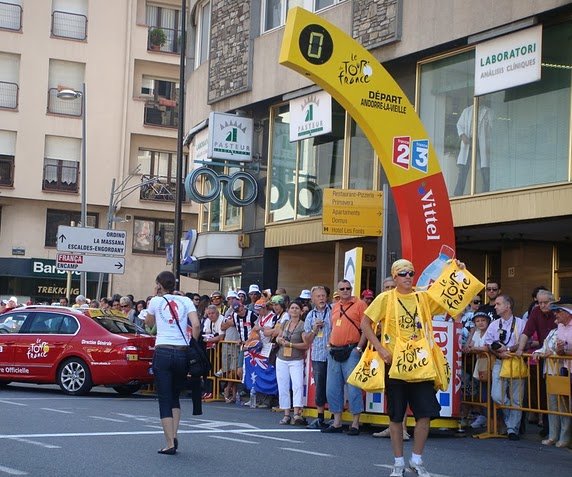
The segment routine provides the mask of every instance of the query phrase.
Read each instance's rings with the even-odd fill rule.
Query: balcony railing
[[[70,192],[78,192],[78,180],[79,162],[49,158],[45,158],[44,161],[43,190]]]
[[[176,194],[176,183],[171,181],[169,177],[163,176],[142,175],[141,181],[144,182],[154,179],[155,180],[141,186],[140,191],[140,200],[167,201],[171,202],[175,200]],[[185,195],[184,188],[181,189],[183,195],[182,200],[185,201]]]
[[[158,51],[170,53],[180,53],[180,42],[181,34],[180,30],[168,28],[151,26],[148,30],[148,42],[147,49],[150,51]],[[165,41],[162,45],[156,40],[161,38],[163,35]],[[156,30],[163,31],[162,35],[158,32]]]
[[[82,115],[82,101],[73,101],[62,99],[57,97],[58,88],[50,88],[48,91],[48,100],[47,111],[50,113],[73,116],[78,116],[78,117]],[[79,89],[77,88],[69,88],[72,89]]]
[[[157,101],[150,101],[146,103],[144,113],[144,124],[151,125],[175,128],[178,126],[178,113],[176,101],[168,99],[161,98]]]
[[[0,28],[9,30],[20,31],[22,27],[22,7],[19,5],[12,4],[4,2],[0,2]]]
[[[87,36],[87,18],[85,15],[73,13],[57,11],[52,12],[52,21],[51,34],[56,37],[80,40],[85,40]]]
[[[19,86],[15,83],[0,81],[0,108],[13,109],[17,109],[18,105],[19,90]]]
[[[0,155],[0,186],[10,187],[13,186],[14,176],[14,156],[8,155]]]

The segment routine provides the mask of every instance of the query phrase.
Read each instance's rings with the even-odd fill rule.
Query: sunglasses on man
[[[400,277],[414,277],[415,273],[414,271],[402,271],[397,273],[397,275]]]

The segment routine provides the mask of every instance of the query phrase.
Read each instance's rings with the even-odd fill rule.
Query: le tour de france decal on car
[[[393,194],[400,226],[402,255],[415,263],[416,268],[423,270],[438,256],[441,246],[445,244],[454,250],[455,240],[451,208],[445,183],[438,159],[429,136],[409,99],[376,57],[350,36],[323,18],[299,7],[289,9],[280,52],[279,63],[299,73],[326,91],[347,111],[362,130],[374,149],[386,175]],[[369,161],[372,157],[361,160]]]
[[[27,358],[32,360],[42,358],[47,358],[50,349],[48,343],[40,338],[38,338],[35,343],[30,344],[27,351]]]

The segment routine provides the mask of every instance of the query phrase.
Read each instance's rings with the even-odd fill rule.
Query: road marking
[[[28,475],[28,473],[26,472],[11,468],[3,466],[0,466],[0,472],[5,473],[11,475]]]
[[[97,416],[87,416],[94,419],[104,420],[107,421],[123,423],[125,423],[128,421],[117,419],[112,418]]]
[[[61,448],[61,446],[53,445],[35,441],[27,439],[19,438],[13,438],[15,439],[10,439],[19,442],[21,442],[35,445],[46,448],[53,449]]]
[[[4,400],[0,400],[0,403],[11,404],[11,405],[22,406],[27,406],[27,404],[24,404],[17,402],[8,401]]]
[[[49,408],[41,408],[42,410],[54,412],[68,414],[73,414],[73,412],[69,411],[62,410]]]
[[[333,457],[333,455],[324,453],[315,452],[292,448],[280,448],[283,450],[295,452],[312,455],[316,456],[327,457]]]
[[[259,443],[255,441],[251,441],[235,438],[233,438],[221,436],[212,435],[208,437],[219,439],[237,442],[242,443],[253,444],[257,444]]]
[[[389,469],[393,469],[393,465],[381,464],[374,464],[374,466],[379,467],[381,467]],[[434,477],[451,477],[446,475],[441,474],[431,473],[431,476]],[[413,471],[406,465],[405,469],[407,473],[408,472],[415,474],[415,472]]]
[[[302,441],[301,441],[290,439],[274,437],[264,435],[260,435],[252,434],[244,432],[243,434],[241,431],[241,434],[246,436],[265,439],[292,443],[299,444],[304,442]]]

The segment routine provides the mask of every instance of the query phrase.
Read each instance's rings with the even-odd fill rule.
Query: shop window
[[[278,222],[321,215],[323,188],[355,188],[372,190],[377,182],[376,177],[377,169],[374,165],[374,157],[373,150],[361,130],[354,125],[351,130],[349,158],[344,155],[345,145],[346,113],[334,99],[332,105],[332,132],[330,133],[296,142],[290,142],[289,137],[290,118],[288,105],[278,106],[272,109],[271,160],[267,185],[267,208],[269,222]]]
[[[474,97],[474,50],[420,64],[419,68],[420,84],[418,111],[436,150],[450,195],[455,196],[492,191],[498,191],[566,181],[568,177],[569,158],[570,102],[571,79],[568,68],[572,65],[572,38],[570,34],[570,23],[545,28],[543,32],[542,71],[539,81],[480,96]]]
[[[57,247],[57,239],[58,227],[61,225],[69,226],[73,224],[78,226],[81,225],[81,216],[80,212],[69,211],[48,209],[46,215],[46,222],[45,245],[47,247]],[[87,213],[87,227],[98,228],[98,215]]]
[[[133,252],[137,252],[157,254],[165,254],[167,246],[172,245],[174,240],[174,223],[160,219],[139,218],[135,218],[134,222],[133,245]]]

